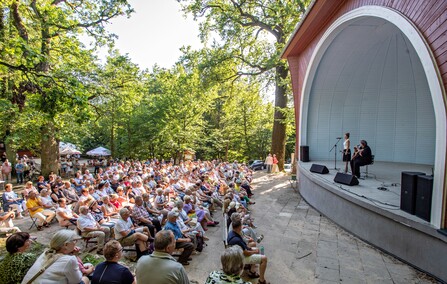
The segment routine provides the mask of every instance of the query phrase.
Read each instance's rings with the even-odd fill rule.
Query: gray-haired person
[[[155,235],[154,247],[155,251],[150,255],[142,256],[138,261],[136,269],[136,273],[137,283],[149,283],[172,284],[190,284],[189,280],[183,265],[178,262],[171,255],[175,249],[176,245],[176,241],[173,232],[169,230],[162,230]]]
[[[82,239],[72,230],[64,230],[66,229],[55,232],[50,242],[49,247],[44,253],[42,253],[27,273],[21,283],[26,283],[31,282],[35,284],[68,283],[89,283],[88,278],[83,276],[79,268],[77,258],[72,253],[79,250],[79,249],[76,245],[77,240]]]
[[[251,284],[250,282],[246,282],[242,279],[241,279],[240,275],[243,270],[244,266],[244,257],[242,249],[238,246],[234,246],[227,248],[221,256],[222,270],[218,271],[214,271],[210,273],[205,283],[206,284]]]

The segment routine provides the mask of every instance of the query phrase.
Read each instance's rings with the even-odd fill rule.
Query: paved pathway
[[[262,244],[265,248],[265,253],[268,257],[267,279],[273,284],[289,283],[437,283],[433,279],[426,275],[365,243],[342,229],[310,207],[291,187],[288,181],[288,177],[281,174],[275,175],[266,175],[262,173],[256,173],[254,183],[256,204],[252,206],[252,213],[259,232],[264,234],[265,238]],[[222,238],[222,226],[209,228],[208,235],[210,239],[208,245],[200,255],[196,255],[190,265],[186,267],[190,280],[194,283],[203,283],[211,270],[220,269],[220,254],[224,249]],[[32,234],[39,236],[39,241],[47,244],[53,233],[60,228],[55,224],[41,232],[37,232],[33,228]],[[15,222],[22,228],[29,229],[29,218]],[[217,220],[222,218],[220,214],[216,213]]]
[[[264,234],[265,238],[262,244],[265,248],[265,253],[268,257],[267,279],[273,284],[286,283],[437,283],[432,278],[393,258],[372,247],[359,239],[348,233],[310,207],[291,187],[287,176],[279,175],[265,175],[257,172],[255,182],[255,198],[256,204],[252,206],[252,213],[255,218],[255,222],[258,227],[257,231]],[[220,253],[223,249],[223,243],[221,239],[221,228],[210,228],[209,233],[212,239],[203,253],[195,258],[187,269],[190,279],[202,284],[210,271],[220,267]]]

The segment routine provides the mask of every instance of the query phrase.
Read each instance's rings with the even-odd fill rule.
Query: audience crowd
[[[87,168],[77,171],[70,177],[74,164],[64,163],[63,175],[67,180],[53,174],[46,178],[40,175],[36,184],[27,181],[20,198],[13,192],[11,183],[5,184],[5,192],[2,197],[4,213],[0,214],[0,232],[8,235],[6,246],[9,254],[0,264],[0,276],[6,279],[2,283],[133,283],[190,283],[184,267],[193,260],[192,256],[201,252],[209,238],[206,234],[210,226],[219,226],[219,222],[215,219],[217,210],[222,209],[229,227],[228,244],[233,246],[226,249],[221,258],[223,270],[211,272],[206,283],[246,283],[239,277],[245,266],[249,278],[259,278],[258,283],[268,283],[265,278],[267,259],[257,247],[264,237],[257,234],[249,206],[256,203],[252,201],[252,172],[245,164],[214,161],[188,161],[175,165],[171,162],[153,160],[141,161],[127,161],[110,160],[94,164],[95,168],[92,174]],[[55,221],[61,228],[52,238],[48,249],[40,256],[33,256],[26,252],[31,241],[29,234],[21,231],[11,222],[16,216],[23,219],[22,215],[29,215],[38,230],[44,230]],[[106,261],[94,267],[89,264],[84,264],[78,256],[80,249],[76,244],[80,239],[87,245],[95,238],[96,253],[104,255]],[[131,273],[128,268],[118,263],[124,252],[135,251],[137,263],[135,275]],[[18,272],[11,276],[12,269]],[[256,270],[259,264],[259,275]]]

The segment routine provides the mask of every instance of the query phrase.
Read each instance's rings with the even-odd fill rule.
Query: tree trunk
[[[48,121],[42,128],[41,133],[41,174],[46,177],[52,172],[56,174],[58,171],[59,149],[58,141],[55,136],[56,130],[53,122]]]
[[[272,136],[272,143],[271,150],[272,154],[276,154],[278,161],[278,166],[281,172],[284,168],[285,153],[286,133],[286,126],[285,115],[283,110],[287,107],[287,102],[286,87],[283,82],[286,80],[288,73],[288,69],[284,65],[280,65],[276,67],[275,85],[275,109],[273,129]]]

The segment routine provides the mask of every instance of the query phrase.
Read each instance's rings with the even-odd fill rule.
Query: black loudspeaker
[[[431,216],[432,195],[433,189],[433,176],[419,175],[417,178],[416,202],[415,205],[415,215],[429,222],[430,222]]]
[[[313,164],[312,165],[310,169],[311,172],[322,174],[326,174],[330,172],[329,171],[327,167],[323,165]]]
[[[348,174],[338,172],[335,177],[334,180],[335,182],[351,186],[360,184],[356,176]]]
[[[411,214],[415,214],[416,191],[417,189],[417,175],[425,175],[425,173],[419,172],[407,172],[405,171],[401,173],[401,194],[400,209],[406,212]]]
[[[309,158],[309,146],[300,146],[300,161],[304,162],[308,162],[310,161]]]

